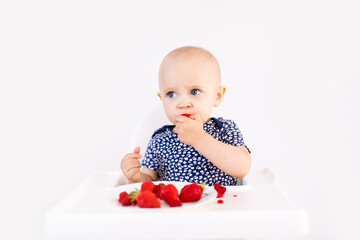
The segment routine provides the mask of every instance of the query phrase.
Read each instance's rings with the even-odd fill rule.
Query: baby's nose
[[[182,98],[179,103],[178,106],[178,108],[188,108],[192,106],[191,101],[190,103],[189,99],[185,98]]]

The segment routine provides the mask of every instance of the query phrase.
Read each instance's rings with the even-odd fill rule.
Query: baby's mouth
[[[190,116],[193,114],[189,114],[185,113],[180,116],[184,116],[190,118]]]

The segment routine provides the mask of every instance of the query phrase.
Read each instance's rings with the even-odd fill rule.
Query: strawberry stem
[[[140,191],[137,187],[135,190],[136,191],[131,192],[128,197],[130,198],[132,203],[136,201],[137,196],[139,195]]]
[[[201,187],[203,191],[204,191],[206,183],[204,182],[200,184]]]

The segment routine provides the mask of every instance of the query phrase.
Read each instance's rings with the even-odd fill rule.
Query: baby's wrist
[[[204,131],[199,134],[198,135],[194,140],[194,142],[192,146],[196,149],[198,148],[196,147],[203,145],[205,143],[206,143],[208,135],[209,136],[211,135],[209,135]]]

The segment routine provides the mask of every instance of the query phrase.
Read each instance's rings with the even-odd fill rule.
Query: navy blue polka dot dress
[[[237,178],[230,176],[218,168],[191,146],[183,143],[179,140],[177,134],[171,131],[175,125],[167,125],[155,131],[150,141],[141,164],[145,167],[158,172],[158,181],[175,181],[200,183],[204,182],[212,187],[215,183],[219,183],[224,186],[236,185]],[[205,132],[221,142],[235,146],[244,146],[248,149],[244,143],[242,135],[240,131],[233,120],[226,120],[222,118],[211,118],[203,127]]]

